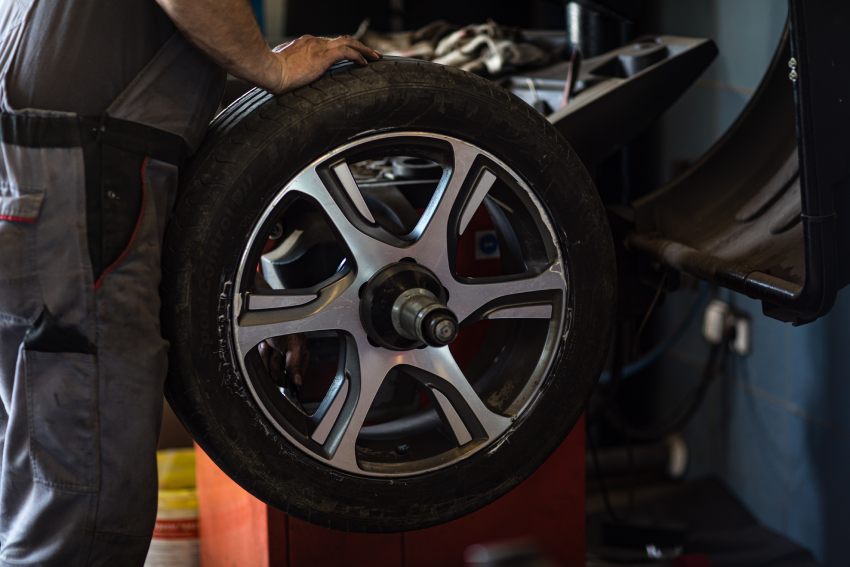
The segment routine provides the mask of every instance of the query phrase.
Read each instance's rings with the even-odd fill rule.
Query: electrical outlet
[[[707,342],[717,345],[722,343],[725,337],[729,337],[728,348],[738,354],[744,356],[749,354],[751,343],[751,329],[749,317],[745,314],[736,311],[723,301],[715,299],[710,302],[706,309],[702,329],[703,335]]]
[[[703,335],[707,342],[716,345],[721,343],[727,330],[727,320],[731,313],[730,307],[725,303],[716,299],[710,302],[706,308],[702,329]]]
[[[751,335],[751,329],[749,317],[744,316],[742,317],[738,317],[735,321],[735,337],[732,342],[732,350],[738,354],[744,356],[749,354],[751,345],[750,343]]]

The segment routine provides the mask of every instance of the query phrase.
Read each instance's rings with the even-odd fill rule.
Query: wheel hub
[[[446,306],[447,298],[446,291],[435,274],[425,267],[410,261],[402,261],[387,266],[378,272],[361,289],[360,314],[362,324],[371,339],[380,346],[392,350],[409,350],[426,346],[439,347],[446,346],[456,338],[459,329],[456,315]]]

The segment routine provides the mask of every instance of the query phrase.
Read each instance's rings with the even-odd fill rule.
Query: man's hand
[[[295,386],[300,387],[309,365],[310,355],[307,346],[305,335],[301,333],[270,338],[260,343],[258,347],[259,353],[266,368],[277,385],[283,387],[287,386],[286,376],[288,375]]]
[[[348,37],[330,39],[305,36],[273,51],[269,50],[247,0],[155,0],[188,39],[231,74],[248,83],[277,94],[303,86],[318,78],[334,63],[347,59],[363,64],[380,59],[381,54]]]
[[[335,39],[321,38],[306,35],[287,44],[276,47],[273,52],[280,66],[279,81],[276,85],[270,85],[265,89],[277,95],[300,87],[317,79],[331,66],[339,61],[350,60],[365,65],[369,61],[379,60],[382,54],[367,47],[348,36],[340,37]]]

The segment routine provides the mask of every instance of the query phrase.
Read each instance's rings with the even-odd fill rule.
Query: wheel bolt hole
[[[399,262],[403,262],[412,263],[416,264],[417,263],[415,259],[410,257],[405,257],[401,259],[400,258]]]
[[[409,450],[409,446],[405,444],[403,444],[395,447],[395,452],[400,455],[405,455],[407,454]]]
[[[367,339],[370,345],[371,345],[374,347],[379,348],[380,346],[372,337],[367,335]]]
[[[359,289],[358,292],[358,296],[361,300],[365,292],[367,285],[368,282],[367,282],[363,284],[362,284]]]

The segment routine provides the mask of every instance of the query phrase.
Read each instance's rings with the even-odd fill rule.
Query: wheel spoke
[[[462,235],[492,186],[497,178],[491,171],[484,169],[478,179],[464,208],[460,221],[458,233]]]
[[[350,382],[343,376],[338,376],[332,385],[321,405],[314,416],[318,418],[319,422],[311,436],[314,441],[320,444],[325,443],[333,427],[337,422],[342,410],[350,389]]]
[[[242,353],[246,354],[259,343],[267,338],[306,332],[328,330],[342,330],[351,332],[360,330],[359,301],[356,291],[351,284],[355,278],[350,274],[320,290],[313,300],[301,305],[290,307],[292,298],[308,298],[307,294],[295,296],[283,294],[265,295],[246,293],[242,296],[242,303],[245,307],[237,318],[235,329],[237,342]],[[262,298],[259,309],[250,307],[255,306],[258,297]]]
[[[302,192],[311,196],[325,213],[330,224],[344,242],[360,268],[365,269],[383,266],[399,258],[399,249],[376,239],[360,230],[348,219],[323,182],[314,168],[310,168],[295,179],[290,186],[290,190]],[[341,171],[347,171],[351,176],[347,166],[343,162],[344,170],[333,169],[337,174]],[[358,188],[355,193],[359,196],[359,202],[363,200]],[[351,195],[354,190],[345,186],[346,191]],[[355,201],[356,206],[360,211],[360,205]],[[363,209],[368,213],[363,202]]]
[[[408,365],[407,371],[440,395],[436,395],[439,413],[445,428],[452,432],[457,442],[461,444],[473,438],[488,439],[492,440],[503,433],[511,424],[511,420],[489,410],[481,400],[459,368],[449,348],[443,347],[410,351],[405,358]]]
[[[283,291],[275,293],[271,292],[261,293],[246,293],[244,303],[248,311],[255,311],[294,307],[306,304],[316,299],[319,295],[315,294],[292,293]]]
[[[346,192],[359,212],[370,222],[374,223],[375,220],[368,208],[361,192],[346,162],[342,161],[331,168],[337,176]]]
[[[480,155],[480,151],[470,146],[453,141],[454,164],[451,176],[442,188],[438,188],[413,233],[417,239],[410,252],[417,261],[426,265],[442,279],[449,275],[447,240],[449,232],[449,220],[462,186],[472,172],[475,159]],[[487,184],[479,182],[477,187],[483,187]],[[482,191],[481,200],[486,196],[486,191]]]
[[[462,446],[472,440],[472,436],[468,429],[464,424],[462,419],[457,412],[449,399],[438,390],[434,389],[433,394],[438,406],[438,413],[444,425],[452,432],[454,439],[458,446]]]
[[[552,304],[532,304],[522,305],[513,305],[506,307],[501,307],[487,314],[489,319],[551,319],[552,313]]]
[[[466,284],[452,280],[443,282],[450,294],[449,304],[464,327],[479,320],[487,318],[551,318],[552,309],[541,308],[541,302],[551,305],[552,297],[541,299],[541,292],[566,292],[566,284],[560,262],[556,262],[540,274],[532,277],[495,282]]]
[[[349,470],[358,470],[356,455],[356,441],[377,392],[394,363],[385,353],[389,351],[370,346],[362,333],[357,339],[348,337],[346,357],[346,373],[351,380],[350,394],[346,400],[324,446],[332,465]]]

